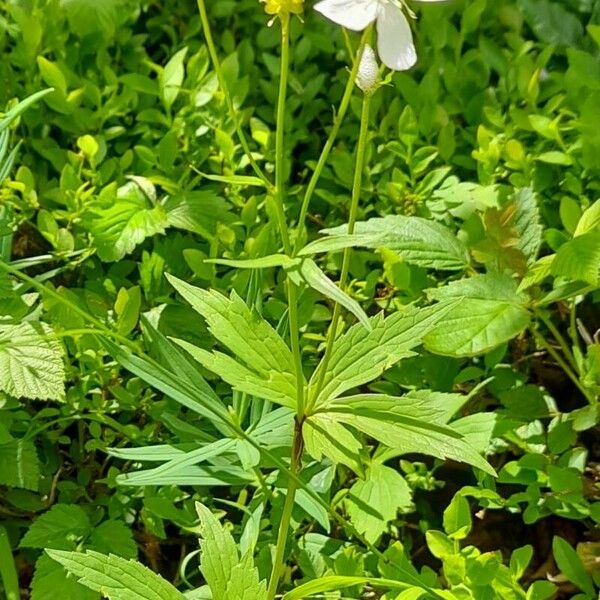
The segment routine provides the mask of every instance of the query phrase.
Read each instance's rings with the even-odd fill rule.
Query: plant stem
[[[285,253],[290,256],[292,252],[288,226],[285,215],[285,147],[284,143],[287,91],[289,68],[289,24],[290,16],[283,13],[280,17],[281,29],[281,59],[279,92],[277,105],[276,120],[275,199],[275,206],[279,228]],[[287,287],[290,343],[295,364],[297,388],[297,411],[298,419],[302,422],[304,415],[304,379],[302,367],[301,351],[299,342],[298,293],[296,286],[288,276]]]
[[[230,118],[232,119],[239,140],[251,166],[257,176],[264,182],[268,189],[272,189],[272,184],[269,179],[257,163],[253,156],[246,136],[242,128],[238,118],[238,111],[236,111],[231,95],[227,86],[212,35],[210,24],[205,4],[205,0],[197,0],[198,7],[203,30],[207,46],[217,78],[219,86],[224,96]]]
[[[352,236],[354,232],[362,186],[362,179],[365,162],[366,145],[369,127],[370,103],[371,98],[369,94],[364,94],[363,101],[360,128],[355,163],[355,168],[351,203],[348,226],[348,234]],[[325,353],[319,365],[319,375],[314,393],[310,402],[311,408],[321,392],[327,367],[331,356],[341,314],[340,304],[336,304],[327,337]],[[341,290],[345,291],[349,269],[352,247],[344,250],[339,286]]]
[[[20,600],[20,591],[18,577],[7,532],[4,527],[0,527],[0,572],[5,594],[7,600]]]
[[[532,332],[540,345],[549,353],[580,391],[590,404],[595,404],[596,400],[582,384],[578,376],[561,356],[544,337],[540,332],[532,328]]]
[[[543,311],[536,311],[536,315],[544,324],[553,336],[561,348],[572,369],[576,372],[579,370],[574,357],[566,341],[552,321]]]
[[[290,343],[294,359],[296,374],[296,395],[297,415],[295,422],[285,502],[278,533],[275,555],[267,593],[267,600],[274,600],[285,561],[285,550],[297,488],[298,474],[300,470],[304,444],[302,430],[304,418],[304,379],[299,338],[298,303],[298,289],[288,276],[287,281],[288,311]],[[289,256],[292,250],[285,212],[285,148],[284,143],[287,91],[289,68],[289,14],[280,14],[281,34],[281,60],[279,90],[276,118],[275,207],[285,253]]]
[[[291,256],[291,246],[284,206],[285,191],[284,152],[284,143],[286,108],[289,67],[289,15],[280,15],[281,31],[281,60],[279,89],[276,116],[275,186],[274,194],[277,217],[285,253]]]
[[[322,151],[314,171],[309,182],[304,196],[298,222],[298,229],[295,241],[294,250],[294,256],[301,248],[303,235],[306,227],[306,218],[309,206],[326,163],[332,150],[336,139],[349,107],[353,92],[363,50],[370,33],[370,28],[366,28],[364,32],[356,55],[351,70],[342,99],[331,130],[326,143]]]
[[[285,559],[285,549],[288,537],[288,533],[295,501],[296,492],[298,488],[298,475],[301,465],[301,459],[303,451],[302,422],[296,419],[295,422],[291,456],[290,469],[287,486],[285,502],[278,534],[274,560],[267,592],[267,600],[273,600],[276,595],[279,582],[284,567]]]

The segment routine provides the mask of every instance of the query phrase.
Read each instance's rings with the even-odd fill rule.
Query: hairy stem
[[[264,182],[268,189],[272,188],[271,182],[253,157],[248,141],[238,118],[238,112],[235,108],[231,95],[227,86],[214,41],[206,8],[205,0],[197,0],[198,7],[203,31],[210,56],[217,78],[219,86],[224,96],[230,118],[232,119],[239,140],[251,166],[257,176]]]
[[[370,103],[370,95],[364,94],[362,107],[360,129],[355,162],[355,168],[351,203],[348,226],[348,234],[353,235],[356,221],[362,185],[362,179],[365,162],[366,146],[369,127]],[[341,314],[340,304],[336,304],[327,337],[325,353],[319,366],[319,375],[314,395],[312,395],[310,407],[315,402],[322,389],[325,375],[332,352]],[[352,248],[345,248],[343,255],[342,268],[339,283],[339,288],[345,292]]]

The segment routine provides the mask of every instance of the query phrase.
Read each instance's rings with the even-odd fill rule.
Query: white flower
[[[416,62],[417,57],[409,23],[402,10],[401,0],[322,0],[315,5],[315,9],[334,22],[348,29],[360,31],[375,21],[378,35],[378,52],[381,59],[386,66],[394,70],[406,70],[412,67]],[[437,2],[443,0],[418,0],[424,2]]]
[[[377,89],[379,82],[379,66],[374,51],[370,45],[366,44],[363,51],[357,75],[356,82],[357,86],[366,94],[371,94]]]

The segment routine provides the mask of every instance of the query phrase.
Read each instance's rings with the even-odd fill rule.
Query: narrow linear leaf
[[[312,259],[305,259],[300,264],[299,273],[303,280],[311,287],[322,294],[345,308],[354,315],[365,328],[370,329],[371,325],[368,317],[359,304],[329,279]]]

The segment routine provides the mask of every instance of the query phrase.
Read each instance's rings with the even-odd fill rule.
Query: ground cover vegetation
[[[265,0],[0,0],[0,407],[0,593],[9,600],[274,599],[595,599],[600,587],[600,413],[600,3],[596,0],[462,0],[409,2]]]

